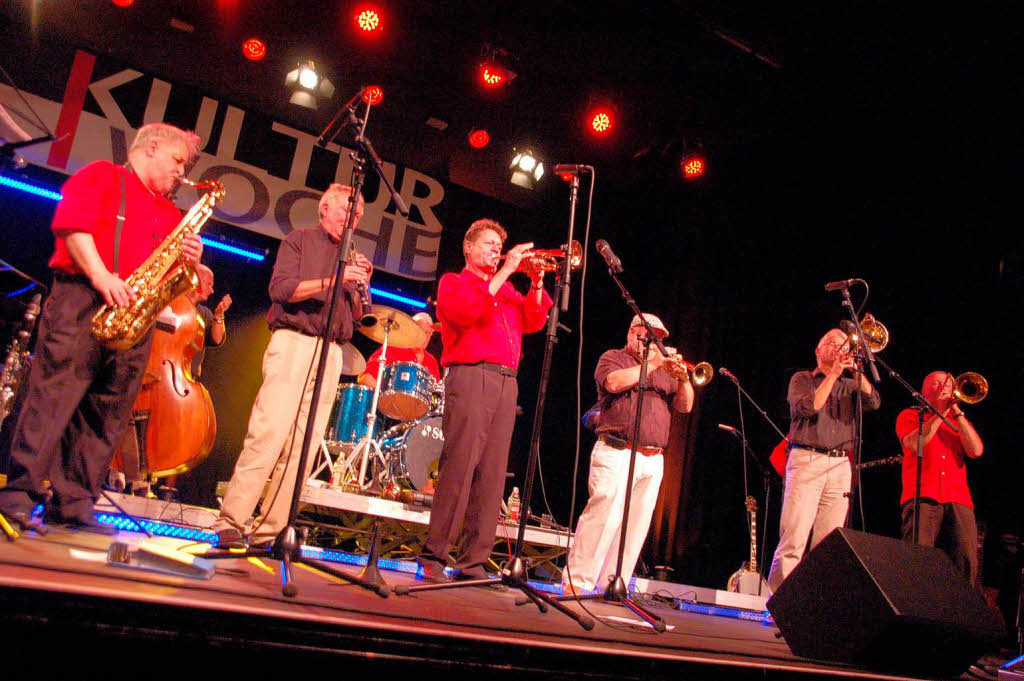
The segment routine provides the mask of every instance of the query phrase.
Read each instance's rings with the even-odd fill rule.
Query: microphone
[[[738,385],[738,380],[726,367],[722,367],[719,369],[719,373],[724,376]]]
[[[614,273],[621,273],[623,270],[621,261],[613,252],[607,241],[603,239],[598,239],[595,245],[597,250],[601,254],[610,270]]]
[[[575,175],[582,173],[589,172],[590,168],[588,165],[578,164],[559,164],[554,166],[553,171],[556,175],[569,174]]]
[[[843,288],[846,288],[855,283],[861,280],[857,278],[851,278],[827,283],[825,286],[825,291],[832,291]]]
[[[717,427],[720,429],[730,433],[737,436],[740,436],[740,432],[734,427],[724,424],[719,423]]]

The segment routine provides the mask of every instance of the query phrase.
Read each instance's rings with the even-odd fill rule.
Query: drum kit
[[[388,348],[421,348],[426,340],[423,329],[407,314],[386,306],[372,305],[372,314],[355,327],[358,331],[382,345],[375,387],[348,382],[340,382],[322,446],[331,467],[331,484],[353,492],[375,493],[397,500],[402,490],[432,492],[443,442],[441,423],[444,405],[443,382],[435,381],[430,371],[418,363],[406,361],[387,363]],[[344,346],[342,374],[350,376],[362,374],[367,363],[351,344]]]

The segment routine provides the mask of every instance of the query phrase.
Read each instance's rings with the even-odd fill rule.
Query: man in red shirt
[[[141,126],[128,153],[128,164],[119,167],[108,161],[94,161],[78,171],[64,184],[52,223],[57,245],[49,264],[54,271],[54,285],[40,318],[38,338],[27,384],[26,398],[13,434],[8,483],[0,492],[0,512],[23,527],[43,528],[32,520],[32,507],[47,500],[46,479],[53,495],[48,515],[74,528],[116,535],[116,529],[99,525],[92,511],[113,453],[130,421],[131,408],[139,390],[151,344],[152,332],[134,347],[121,351],[108,349],[93,339],[90,320],[102,304],[125,306],[136,296],[125,280],[179,223],[182,214],[167,197],[198,153],[200,139],[194,134],[161,122]],[[197,264],[202,252],[202,242],[194,235],[184,240],[183,251],[188,259]]]
[[[553,301],[543,287],[543,272],[532,272],[530,292],[523,296],[507,281],[533,243],[512,246],[500,268],[500,255],[507,234],[494,220],[485,219],[474,222],[466,232],[463,245],[466,267],[459,273],[446,273],[439,282],[437,312],[440,321],[443,346],[441,363],[448,371],[445,380],[445,411],[441,425],[445,437],[439,465],[439,478],[432,504],[428,536],[420,557],[423,579],[442,582],[451,547],[462,533],[461,554],[453,561],[460,577],[470,579],[485,577],[484,565],[493,547],[515,417],[518,386],[516,379],[523,333],[541,331]]]
[[[440,369],[436,358],[426,351],[434,331],[433,319],[427,312],[420,312],[413,316],[413,319],[424,332],[425,336],[422,344],[416,348],[400,348],[388,345],[386,366],[399,362],[412,362],[422,366],[428,370],[436,382],[441,380]],[[376,380],[378,372],[381,353],[381,348],[377,348],[371,355],[367,361],[366,368],[359,378],[359,382],[372,388],[376,386]]]
[[[972,498],[967,484],[966,460],[980,457],[983,452],[983,442],[974,427],[967,419],[953,394],[954,378],[946,372],[936,370],[924,379],[921,391],[926,400],[956,425],[960,433],[956,433],[932,413],[925,416],[922,432],[921,486],[918,537],[918,544],[941,547],[972,585],[976,580],[978,569],[977,529]],[[904,451],[902,475],[902,533],[904,540],[913,541],[914,504],[918,459],[916,455],[918,443],[918,411],[912,408],[903,410],[897,417],[896,430]]]

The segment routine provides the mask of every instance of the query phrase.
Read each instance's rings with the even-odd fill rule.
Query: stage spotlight
[[[481,56],[478,66],[478,72],[482,85],[487,88],[496,88],[503,87],[516,78],[517,74],[515,70],[515,59],[511,53],[506,50],[485,43],[481,52]]]
[[[707,161],[702,151],[698,149],[697,151],[688,151],[683,154],[680,163],[680,167],[684,178],[688,180],[693,180],[703,176],[707,168]]]
[[[592,130],[595,134],[602,135],[609,132],[613,124],[612,112],[605,110],[599,110],[592,115],[590,125]]]
[[[534,189],[536,185],[541,179],[545,172],[543,163],[538,160],[531,150],[528,149],[524,151],[516,153],[510,165],[511,174],[510,181],[513,184],[528,189]]]
[[[287,87],[293,91],[290,99],[290,103],[313,109],[317,109],[320,100],[328,100],[333,96],[335,88],[328,79],[317,72],[314,61],[301,62],[296,69],[288,73],[285,83]]]
[[[243,43],[242,50],[245,57],[252,61],[260,61],[265,57],[267,52],[266,45],[260,40],[254,37],[247,40]]]
[[[362,96],[364,102],[374,106],[382,102],[384,95],[382,88],[376,85],[372,85],[367,87],[366,88]]]
[[[484,129],[475,129],[470,132],[468,138],[469,144],[476,149],[481,149],[485,147],[489,144],[490,138],[489,133]]]
[[[115,6],[124,7],[128,7],[134,4],[134,0],[111,0]]]

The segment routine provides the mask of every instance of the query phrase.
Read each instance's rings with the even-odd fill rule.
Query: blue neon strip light
[[[8,177],[0,175],[0,185],[5,186],[42,197],[57,201],[61,200],[61,194],[52,190]]]
[[[215,249],[220,250],[244,257],[256,261],[261,262],[265,260],[264,254],[241,248],[228,244],[214,240],[204,235],[201,239],[204,245]]]
[[[218,538],[216,534],[209,531],[140,519],[140,524],[152,534],[159,536],[166,536],[206,543],[215,544]],[[96,513],[97,520],[102,524],[113,526],[120,530],[140,532],[141,528],[137,524],[127,517],[119,514]]]
[[[692,603],[684,601],[677,601],[675,607],[679,610],[704,614],[730,617],[740,619],[755,621],[765,624],[769,623],[767,612],[755,612],[732,607],[709,605],[697,603]]]
[[[11,298],[15,297],[32,289],[36,285],[34,282],[21,289],[6,294],[6,297]]]
[[[424,309],[428,306],[426,302],[410,298],[394,293],[376,288],[372,286],[370,288],[370,292],[373,296],[377,296],[399,302],[422,309]]]

